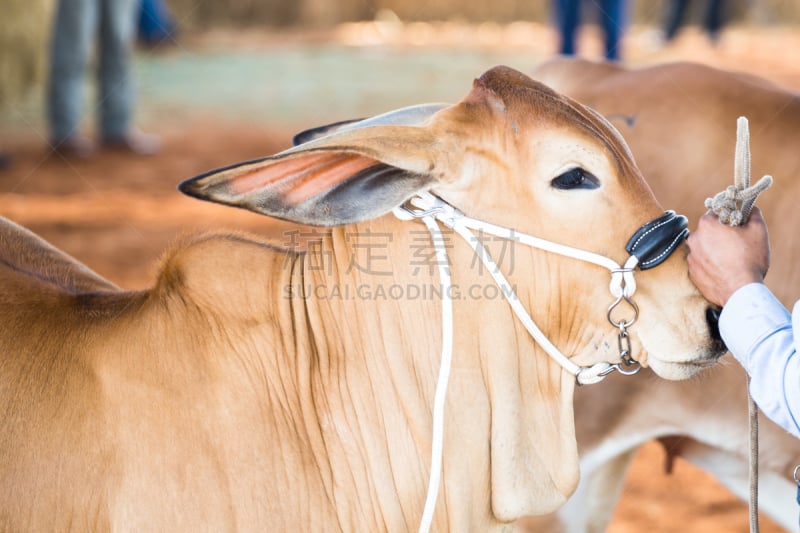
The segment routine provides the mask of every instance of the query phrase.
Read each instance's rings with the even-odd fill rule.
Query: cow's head
[[[182,183],[181,190],[190,195],[300,223],[330,226],[359,222],[382,216],[421,191],[431,191],[469,216],[625,262],[625,244],[638,228],[664,213],[636,167],[631,154],[618,132],[598,114],[509,68],[495,67],[475,81],[472,91],[459,104],[425,106],[357,122],[340,124],[301,136],[302,144],[274,156],[227,167]],[[508,454],[493,444],[493,505],[496,516],[510,518],[523,513],[546,512],[559,503],[549,493],[569,494],[578,471],[548,461],[551,453],[564,458],[559,448],[572,434],[571,421],[564,423],[564,415],[572,413],[560,382],[548,387],[543,381],[559,381],[558,371],[548,370],[549,377],[522,378],[502,374],[502,380],[515,382],[520,394],[508,393],[498,384],[492,392],[492,416],[507,410],[509,425],[521,411],[550,409],[551,417],[529,416],[534,434],[547,424],[559,437],[526,435],[526,439],[549,440],[526,458],[517,433],[505,438],[502,423],[493,428]],[[608,270],[570,259],[518,246],[515,285],[550,340],[582,365],[619,360],[617,333],[605,316],[610,302]],[[630,330],[635,357],[666,378],[684,378],[714,361],[722,349],[707,320],[709,305],[688,279],[685,245],[656,268],[637,272],[639,320]],[[513,407],[520,396],[535,395],[538,406]],[[529,491],[540,502],[514,501],[513,491]],[[532,340],[517,349],[530,357]],[[527,280],[536,288],[526,292]]]
[[[495,67],[476,80],[469,95],[457,105],[426,105],[366,120],[342,123],[303,134],[299,139],[308,141],[277,155],[224,168],[184,182],[180,188],[186,194],[304,224],[334,226],[366,220],[384,215],[420,191],[430,190],[470,216],[553,241],[605,255],[622,264],[626,258],[625,243],[638,227],[664,213],[635,165],[631,152],[617,131],[598,114],[507,67]],[[661,266],[638,274],[637,301],[642,312],[632,334],[648,354],[642,360],[665,378],[681,379],[714,360],[720,349],[707,318],[709,306],[688,279],[683,248]],[[558,258],[581,278],[596,278],[602,290],[605,273]],[[578,351],[579,361],[587,364],[614,354],[602,344],[596,350]],[[583,288],[573,304],[580,309],[590,299]],[[601,306],[598,325],[606,330],[605,309]],[[601,290],[597,296],[606,302],[609,296]],[[584,284],[578,278],[572,282],[577,288]],[[573,316],[578,310],[564,310]]]

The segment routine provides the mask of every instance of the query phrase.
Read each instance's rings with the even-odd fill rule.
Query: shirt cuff
[[[779,329],[786,328],[791,328],[791,315],[765,285],[761,283],[750,283],[736,290],[723,308],[719,322],[720,333],[729,350],[743,366],[746,370],[750,371],[748,358],[753,349],[765,338]]]

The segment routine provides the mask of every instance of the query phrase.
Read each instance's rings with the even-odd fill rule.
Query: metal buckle
[[[410,198],[398,208],[406,213],[413,218],[423,218],[429,216],[433,216],[445,213],[449,211],[455,211],[455,209],[443,200],[431,193],[423,191]],[[425,207],[417,207],[421,203]]]
[[[797,465],[794,470],[793,475],[793,477],[796,483],[798,488],[797,493],[797,497],[796,499],[799,506],[800,504],[800,465]]]
[[[620,363],[611,364],[607,369],[599,373],[598,376],[604,377],[616,371],[623,375],[628,376],[633,375],[639,372],[642,368],[640,363],[632,359],[630,364],[624,361]]]
[[[616,369],[621,374],[628,376],[634,375],[638,373],[641,369],[641,364],[637,361],[629,357],[629,361],[624,360],[620,363],[613,365]]]
[[[628,296],[623,294],[616,299],[609,307],[607,314],[608,321],[614,326],[618,328],[618,349],[621,362],[613,365],[605,372],[600,375],[605,375],[615,370],[624,375],[633,375],[637,373],[641,370],[641,364],[633,358],[629,335],[627,328],[634,324],[638,318],[639,312],[638,305]],[[624,301],[633,311],[633,316],[629,319],[615,320],[612,315],[614,310]]]
[[[398,207],[407,213],[414,218],[423,218],[427,216],[432,216],[444,212],[444,207],[441,205],[437,205],[427,209],[416,208],[411,206],[409,201]]]

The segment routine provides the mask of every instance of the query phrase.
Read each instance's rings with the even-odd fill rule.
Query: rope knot
[[[750,157],[748,120],[744,117],[740,117],[737,121],[737,138],[734,168],[734,184],[727,187],[712,198],[706,199],[704,206],[716,214],[721,223],[731,226],[738,226],[746,223],[749,218],[752,208],[758,196],[773,184],[772,176],[766,175],[753,185],[750,185]]]

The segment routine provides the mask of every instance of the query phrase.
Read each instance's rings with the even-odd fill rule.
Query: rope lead
[[[721,223],[730,226],[740,226],[748,221],[752,208],[758,196],[773,184],[772,176],[765,175],[754,185],[750,186],[750,153],[748,120],[741,116],[737,120],[737,137],[734,167],[734,185],[728,187],[711,198],[706,199],[705,206],[716,214]],[[750,428],[749,511],[751,533],[759,533],[758,502],[758,409],[751,395],[748,394],[748,408]],[[747,377],[747,387],[749,392],[750,376]]]

